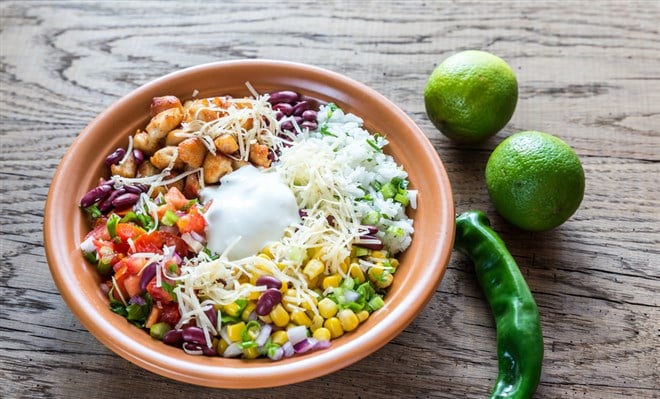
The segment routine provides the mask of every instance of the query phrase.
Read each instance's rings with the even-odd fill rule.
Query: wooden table
[[[540,307],[545,343],[545,361],[537,398],[659,398],[660,390],[660,74],[659,1],[465,3],[426,1],[305,1],[196,3],[139,1],[107,2],[64,2],[4,1],[0,4],[1,182],[2,235],[0,246],[0,398],[256,397],[287,398],[487,397],[497,372],[494,322],[467,258],[454,254],[445,277],[430,303],[405,331],[376,353],[339,372],[293,386],[251,391],[214,390],[172,381],[138,368],[100,345],[73,316],[55,288],[45,259],[42,236],[43,210],[49,183],[62,155],[82,128],[99,112],[138,86],[180,68],[218,60],[265,58],[302,62],[334,70],[369,85],[396,103],[417,122],[434,144],[450,175],[458,213],[473,207],[486,211],[521,267]],[[574,217],[554,231],[532,234],[516,229],[497,216],[487,196],[482,173],[491,150],[511,132],[530,129],[543,130],[561,137],[578,151],[588,179],[584,201]],[[520,98],[513,120],[494,138],[475,146],[458,146],[441,135],[426,118],[422,94],[426,79],[435,66],[448,55],[464,49],[483,49],[505,58],[516,71],[520,84]]]

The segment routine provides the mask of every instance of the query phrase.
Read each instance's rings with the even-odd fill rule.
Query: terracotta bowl
[[[78,136],[63,158],[53,178],[46,203],[44,233],[46,252],[52,276],[64,300],[83,325],[102,343],[120,356],[141,367],[166,377],[203,386],[229,388],[258,388],[290,384],[318,377],[339,370],[375,352],[404,330],[424,307],[434,293],[444,273],[449,260],[454,238],[454,205],[448,176],[435,150],[425,135],[405,113],[383,96],[366,86],[339,74],[315,67],[287,62],[260,60],[246,60],[207,64],[178,71],[144,85],[121,99],[94,119]],[[334,102],[347,111],[362,117],[368,130],[386,134],[391,143],[386,149],[409,172],[411,187],[419,190],[418,207],[413,213],[415,231],[412,244],[400,258],[401,263],[382,309],[375,312],[356,330],[333,341],[330,348],[274,362],[267,359],[245,360],[187,355],[180,349],[162,344],[109,310],[107,297],[99,287],[101,280],[94,267],[82,258],[79,246],[88,230],[86,218],[78,206],[79,200],[105,174],[104,157],[118,147],[127,145],[129,135],[148,123],[151,97],[170,94],[188,100],[196,90],[199,97],[230,94],[236,96],[249,95],[247,81],[259,92],[290,89],[323,101]]]

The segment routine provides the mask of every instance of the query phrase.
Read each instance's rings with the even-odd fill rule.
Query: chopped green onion
[[[174,226],[179,219],[179,218],[176,213],[170,210],[167,210],[161,219],[161,223],[166,226]]]
[[[275,343],[270,342],[265,345],[265,351],[268,357],[272,358],[277,355],[277,351],[280,347],[280,345]]]
[[[111,214],[107,221],[106,225],[111,238],[115,239],[116,235],[116,228],[121,218],[117,215],[113,213],[114,214]]]
[[[84,209],[84,210],[88,215],[91,219],[96,219],[102,216],[102,214],[98,207],[99,206],[95,203],[90,206],[82,209]]]
[[[97,262],[97,255],[96,251],[89,252],[81,251],[83,255],[84,258],[91,263],[96,264]]]
[[[367,139],[366,141],[368,145],[378,152],[383,152],[383,150],[377,143],[374,139]]]
[[[105,275],[109,273],[112,269],[112,265],[103,261],[99,260],[97,263],[96,268],[97,266],[97,270],[101,275]]]
[[[347,277],[342,281],[342,282],[340,286],[341,287],[345,289],[350,289],[352,290],[355,286],[355,281],[353,278]]]
[[[371,251],[370,249],[358,246],[354,246],[354,253],[355,257],[363,257],[368,255],[372,252]]]
[[[363,216],[361,221],[363,224],[370,225],[377,225],[381,218],[381,213],[375,210],[370,210]]]
[[[367,308],[372,312],[377,310],[383,307],[384,303],[383,299],[380,295],[376,295],[371,298],[367,304]]]
[[[398,191],[394,184],[392,182],[388,182],[381,187],[380,191],[384,199],[392,198],[396,195]]]
[[[328,130],[329,128],[327,124],[323,124],[320,129],[319,131],[322,135],[327,136],[336,137],[338,136],[332,133]]]
[[[179,273],[179,269],[177,264],[175,263],[171,263],[166,266],[167,271],[173,274],[177,274]]]
[[[174,302],[178,302],[176,293],[174,291],[174,287],[165,281],[162,281],[161,283],[161,287],[168,293],[169,293],[172,298]]]
[[[241,338],[244,343],[251,342],[258,337],[261,327],[259,322],[255,320],[250,320],[241,332]]]
[[[389,226],[386,230],[386,234],[388,234],[391,236],[395,237],[400,238],[404,236],[404,231],[401,227],[393,226]]]
[[[156,338],[154,339],[162,340],[165,334],[172,329],[171,327],[168,323],[164,322],[159,322],[152,325],[149,332],[151,337]]]
[[[255,341],[246,341],[238,343],[238,345],[242,350],[249,349],[255,347],[259,346],[258,345]]]
[[[409,199],[407,191],[404,191],[404,193],[398,193],[394,196],[394,200],[397,202],[398,202],[405,207],[409,205]]]

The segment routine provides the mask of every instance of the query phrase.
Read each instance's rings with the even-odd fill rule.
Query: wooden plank
[[[178,2],[35,2],[7,1],[0,3],[0,145],[0,210],[5,218],[0,239],[0,398],[163,397],[310,397],[387,398],[392,397],[477,398],[486,397],[497,373],[494,323],[466,258],[455,254],[444,279],[427,307],[400,336],[371,356],[337,373],[287,387],[236,392],[210,389],[175,382],[138,368],[107,350],[81,326],[62,301],[50,277],[42,246],[43,209],[51,176],[72,140],[100,111],[141,84],[178,69],[211,61],[246,58],[269,58],[308,63],[336,71],[368,84],[392,100],[416,121],[434,145],[448,170],[458,211],[476,208],[485,210],[518,261],[536,297],[541,313],[546,352],[539,398],[657,398],[660,391],[660,303],[660,211],[660,43],[657,22],[660,18],[658,1],[615,2],[441,2],[423,1],[237,2],[182,4]],[[497,215],[486,194],[483,171],[491,150],[513,131],[539,129],[558,135],[574,147],[583,161],[588,186],[581,208],[565,225],[551,232],[531,234],[515,229]],[[426,79],[436,65],[450,53],[473,47],[503,56],[518,74],[521,96],[513,119],[498,136],[475,146],[458,146],[441,135],[426,118],[422,95]]]

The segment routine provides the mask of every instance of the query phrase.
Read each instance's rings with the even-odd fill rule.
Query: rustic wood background
[[[250,391],[215,390],[175,382],[143,370],[110,352],[83,328],[66,307],[52,281],[44,255],[42,235],[43,209],[50,180],[60,159],[79,131],[106,107],[141,84],[181,68],[217,60],[267,58],[303,62],[331,69],[368,84],[395,102],[415,120],[433,142],[451,177],[458,212],[477,207],[488,213],[522,269],[537,300],[542,317],[546,354],[538,398],[660,398],[660,1],[509,2],[369,1],[323,1],[216,2],[144,1],[1,1],[0,6],[0,126],[2,150],[0,161],[1,224],[0,255],[0,398],[262,397],[383,398],[393,397],[486,398],[496,375],[495,330],[490,313],[476,282],[472,266],[463,256],[455,255],[431,303],[400,336],[371,356],[337,373],[292,386]],[[554,133],[573,146],[583,161],[587,179],[585,199],[575,216],[555,231],[533,234],[517,230],[497,216],[487,196],[482,172],[491,150],[511,132],[534,129]],[[513,119],[499,135],[478,146],[457,146],[437,132],[425,115],[422,93],[427,76],[443,58],[463,49],[484,49],[505,58],[516,71],[520,84],[520,99]]]

